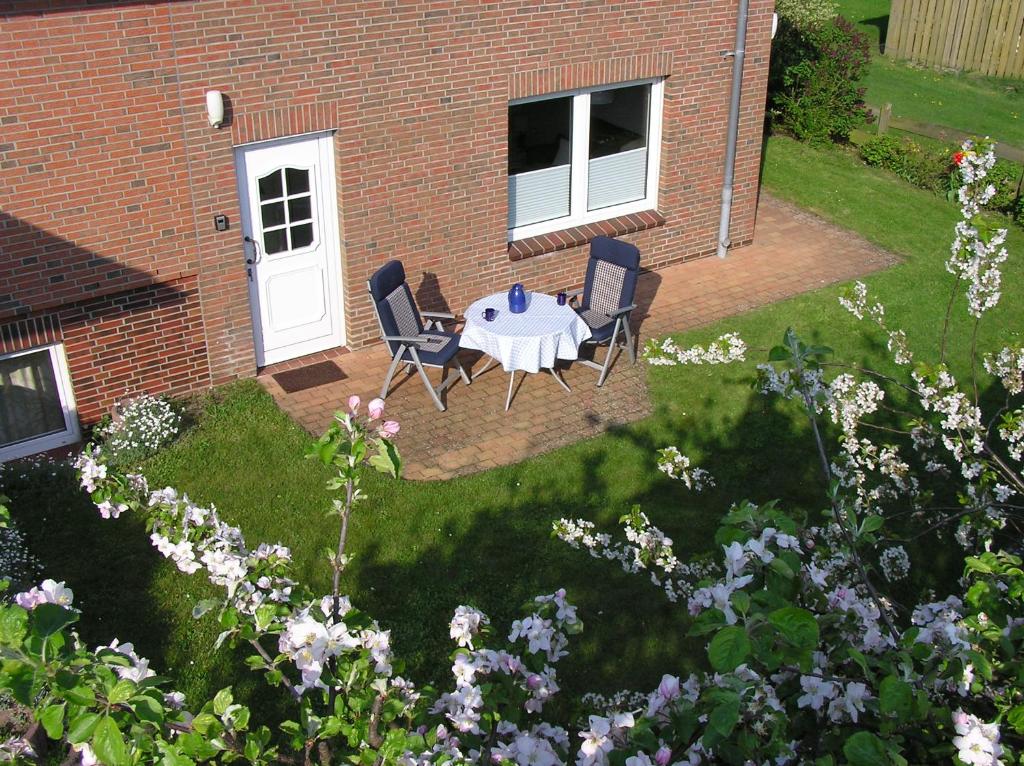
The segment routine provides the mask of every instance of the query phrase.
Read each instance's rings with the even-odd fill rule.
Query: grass
[[[979,135],[987,135],[999,142],[1024,148],[1024,85],[1018,80],[993,78],[967,73],[951,73],[914,66],[880,55],[880,43],[888,28],[890,0],[838,0],[839,12],[858,26],[871,39],[873,55],[870,70],[862,83],[867,88],[866,101],[876,107],[892,102],[894,116],[940,125]]]
[[[791,322],[804,337],[828,343],[856,363],[882,364],[880,349],[836,303],[841,287],[829,287],[680,336],[685,343],[705,341],[726,330],[738,330],[755,350],[751,363],[729,368],[651,368],[649,378],[656,412],[644,421],[515,465],[452,481],[429,483],[397,482],[373,475],[366,483],[369,498],[357,511],[350,547],[356,561],[343,580],[347,593],[393,631],[394,646],[415,679],[443,681],[447,673],[447,622],[454,606],[465,602],[486,610],[503,627],[530,596],[566,586],[587,627],[559,672],[568,693],[651,687],[663,672],[685,672],[703,664],[703,648],[685,636],[687,620],[681,607],[670,605],[649,583],[550,539],[551,520],[565,515],[585,517],[612,531],[620,515],[636,502],[674,538],[682,559],[710,549],[718,519],[733,500],[782,498],[784,507],[815,513],[824,502],[803,422],[792,409],[757,398],[748,387],[753,367]],[[130,640],[196,700],[231,682],[240,695],[255,700],[261,687],[226,650],[209,651],[217,627],[209,617],[193,622],[189,608],[211,588],[197,577],[182,576],[157,557],[136,520],[101,522],[83,497],[53,477],[46,483],[12,481],[13,510],[50,575],[69,581],[85,610],[81,632],[88,641]],[[335,538],[335,521],[326,517],[325,470],[302,457],[311,440],[277,408],[257,384],[249,382],[222,389],[207,399],[195,429],[146,468],[153,484],[173,484],[202,502],[214,502],[227,519],[241,525],[249,541],[280,541],[294,548],[299,576],[321,592],[328,589],[328,570],[321,553]],[[901,264],[866,280],[920,353],[935,351],[949,283],[942,266],[956,214],[955,208],[841,152],[815,150],[778,137],[766,145],[764,187],[861,234],[904,258]],[[719,488],[696,497],[655,472],[653,452],[672,443],[713,471]],[[1012,259],[1005,279],[1014,291],[983,327],[983,345],[1019,341],[1024,322],[1020,258]],[[918,584],[942,569],[944,551],[932,542],[931,567],[914,570]],[[970,329],[960,304],[952,330],[961,335]],[[1024,238],[1017,229],[1010,233],[1010,252],[1020,254]]]

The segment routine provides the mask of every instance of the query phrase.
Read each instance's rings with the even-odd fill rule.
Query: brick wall
[[[730,0],[633,0],[612,4],[580,0],[542,4],[521,0],[499,3],[297,0],[270,4],[256,0],[107,3],[0,1],[0,102],[6,106],[0,117],[0,321],[45,314],[70,301],[97,300],[170,282],[190,296],[184,322],[195,374],[176,373],[172,387],[218,383],[255,372],[234,170],[234,144],[334,128],[347,334],[351,347],[375,341],[376,329],[363,283],[387,258],[401,257],[424,307],[464,309],[472,300],[518,279],[537,290],[580,283],[586,247],[512,261],[506,243],[506,118],[509,98],[640,76],[665,75],[666,79],[659,198],[665,224],[626,237],[640,246],[645,266],[654,268],[714,251],[732,63],[719,55],[734,44],[735,3]],[[732,233],[737,244],[752,236],[773,0],[752,0]],[[215,87],[229,99],[226,127],[212,130],[206,121],[204,93]],[[164,372],[150,365],[141,377],[123,378],[128,358],[112,362],[108,379],[157,384]],[[77,348],[68,356],[80,379],[104,360]],[[97,320],[122,355],[130,328]],[[213,215],[228,214],[232,229],[215,232]],[[132,341],[139,356],[156,338]]]

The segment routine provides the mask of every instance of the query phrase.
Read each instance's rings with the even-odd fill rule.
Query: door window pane
[[[288,200],[289,218],[290,223],[299,222],[311,219],[311,198],[309,195]]]
[[[283,196],[283,191],[281,171],[274,171],[273,173],[258,179],[259,197],[261,201],[279,198]]]
[[[288,248],[285,228],[264,232],[264,245],[267,254],[273,254],[286,251]]]
[[[262,227],[267,228],[285,224],[284,202],[274,202],[261,205]]]
[[[569,215],[572,148],[572,97],[562,97],[509,106],[508,128],[509,226],[514,227]]]
[[[297,249],[306,247],[312,243],[313,239],[313,228],[311,223],[305,223],[291,228],[291,249]]]
[[[64,432],[67,428],[58,386],[49,350],[45,350],[0,360],[0,447],[51,434]]]
[[[588,209],[592,210],[642,199],[646,196],[648,139],[651,85],[642,85],[596,91],[590,97]]]
[[[309,176],[310,174],[308,170],[293,168],[287,168],[285,172],[287,184],[287,194],[292,195],[308,192],[310,188]]]

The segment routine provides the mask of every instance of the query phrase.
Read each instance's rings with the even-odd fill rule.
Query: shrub
[[[827,23],[836,17],[838,11],[837,4],[831,0],[777,0],[775,9],[781,23],[785,22],[791,24],[800,29],[808,29],[815,25]]]
[[[947,149],[937,150],[924,148],[912,140],[897,138],[889,133],[869,139],[860,149],[861,156],[868,165],[884,168],[916,186],[935,192],[944,192],[950,185],[950,173],[953,167],[951,152]]]
[[[952,148],[928,149],[909,139],[901,139],[891,134],[885,134],[868,139],[860,148],[860,154],[866,164],[888,170],[919,188],[945,194],[950,201],[955,201],[960,185],[960,175]],[[987,180],[994,187],[995,192],[987,206],[991,210],[1007,215],[1019,223],[1024,222],[1024,204],[1018,192],[1024,168],[1015,163],[1001,159],[988,171]]]
[[[97,437],[102,440],[112,465],[119,466],[136,465],[169,443],[179,433],[181,418],[168,401],[148,394],[144,394],[121,406],[111,422],[97,429]]]
[[[865,119],[867,114],[863,99],[863,90],[855,85],[863,76],[870,59],[869,45],[866,37],[860,33],[844,18],[836,17],[833,21],[804,28],[788,23],[782,33],[787,38],[779,45],[780,51],[774,73],[770,75],[771,112],[774,124],[803,141],[815,144],[846,140],[854,127]]]
[[[991,208],[1015,217],[1019,207],[1018,192],[1018,186],[1020,182],[1022,170],[1021,166],[1007,160],[997,160],[993,168],[989,171],[987,180],[995,186],[996,192],[989,204]]]

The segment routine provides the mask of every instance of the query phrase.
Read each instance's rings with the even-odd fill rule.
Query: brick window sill
[[[508,244],[508,256],[512,262],[587,244],[598,235],[617,236],[662,226],[666,220],[659,212],[651,210],[617,217],[594,223],[513,241]]]

